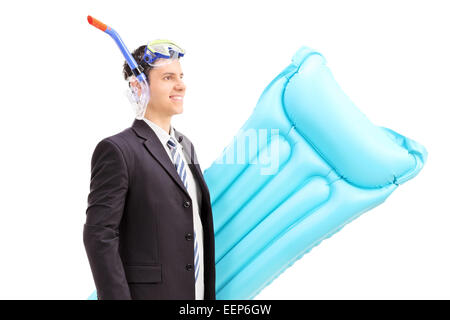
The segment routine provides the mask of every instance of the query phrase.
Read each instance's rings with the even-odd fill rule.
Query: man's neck
[[[169,134],[170,134],[171,121],[171,117],[159,117],[152,115],[145,114],[145,118],[151,121],[160,127],[164,130]]]

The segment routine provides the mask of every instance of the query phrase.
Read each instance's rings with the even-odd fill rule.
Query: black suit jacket
[[[170,158],[153,130],[142,120],[135,119],[131,127],[117,134],[104,139],[98,143],[93,153],[90,188],[86,220],[83,232],[84,243],[97,291],[98,299],[195,299],[194,253],[192,200],[185,188]],[[213,222],[209,191],[203,177],[192,143],[180,132],[175,131],[175,136],[182,145],[188,160],[188,164],[199,184],[202,194],[200,208],[204,234],[204,262],[205,300],[215,300],[215,252]]]

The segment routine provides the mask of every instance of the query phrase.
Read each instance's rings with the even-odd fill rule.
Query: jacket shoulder
[[[136,136],[131,127],[120,132],[102,139],[104,140],[108,140],[114,143],[120,147],[125,148],[127,144],[131,143],[133,139],[134,141],[136,137]]]
[[[97,146],[104,144],[112,144],[116,148],[120,150],[125,159],[129,160],[132,156],[132,147],[133,143],[136,139],[136,136],[131,127],[118,133],[108,136],[104,138],[98,142]]]

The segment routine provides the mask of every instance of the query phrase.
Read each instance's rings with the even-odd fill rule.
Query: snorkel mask
[[[157,40],[150,41],[147,45],[145,53],[140,63],[141,64],[147,64],[153,67],[157,67],[159,66],[168,64],[181,57],[184,56],[185,52],[183,49],[170,40],[165,40],[159,39]]]
[[[130,53],[117,32],[113,29],[93,17],[89,16],[87,17],[89,24],[103,31],[112,37],[118,46],[122,53],[133,74],[132,76],[128,77],[129,90],[127,91],[127,95],[134,108],[136,115],[136,119],[143,119],[150,99],[149,85],[146,76],[143,71],[146,64],[152,67],[157,67],[171,63],[180,57],[184,56],[185,51],[174,43],[168,40],[164,40],[160,39],[149,42],[142,60],[138,64]]]

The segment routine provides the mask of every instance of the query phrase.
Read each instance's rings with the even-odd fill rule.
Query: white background
[[[130,50],[158,37],[172,39],[187,50],[182,62],[187,88],[183,114],[174,117],[173,124],[194,142],[202,169],[208,168],[248,118],[264,88],[288,64],[295,51],[303,45],[310,46],[324,55],[335,78],[344,91],[374,124],[388,127],[424,145],[429,153],[428,161],[420,174],[397,189],[383,204],[360,217],[306,255],[259,294],[256,299],[450,299],[449,216],[449,117],[450,51],[448,37],[449,25],[447,1],[177,1],[147,1],[142,2],[86,1],[3,1],[0,5],[1,50],[0,107],[1,170],[0,299],[86,299],[95,288],[82,241],[82,232],[89,189],[91,156],[95,145],[102,139],[130,126],[134,118],[131,107],[123,93],[127,85],[122,77],[123,57],[112,39],[88,24],[86,17],[92,15],[117,30]]]

